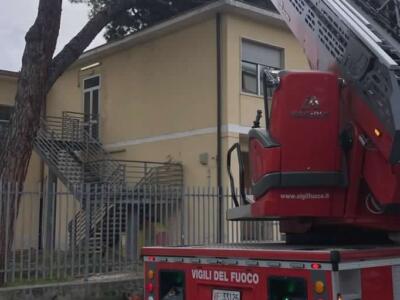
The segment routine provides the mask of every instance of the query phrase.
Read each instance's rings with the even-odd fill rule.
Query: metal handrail
[[[67,172],[62,172],[59,167],[60,163],[60,157],[59,157],[61,153],[65,152],[65,149],[56,143],[52,143],[53,135],[46,130],[43,126],[39,131],[35,140],[35,147],[41,155],[43,159],[47,160],[50,165],[53,166],[57,174],[63,182],[65,184],[68,186],[81,182],[73,180],[71,175]],[[76,174],[77,170],[79,170],[80,168],[79,162],[69,161],[69,169],[75,169],[74,173]]]
[[[113,160],[123,166],[123,171],[125,176],[126,182],[131,184],[134,183],[142,183],[146,181],[148,182],[152,181],[153,184],[160,185],[167,185],[172,186],[183,185],[183,168],[182,164],[178,163],[166,163],[146,161],[122,160]],[[99,164],[106,163],[104,160],[93,162]]]
[[[91,174],[89,178],[98,177],[98,182],[111,183],[120,183],[124,182],[123,166],[112,160],[109,153],[105,151],[101,143],[90,135],[87,129],[88,123],[86,119],[98,118],[94,116],[71,112],[63,112],[62,117],[55,117],[49,116],[42,120],[42,128],[45,128],[53,133],[54,139],[64,143],[64,147],[69,151],[77,156],[81,161],[83,165],[83,178],[87,177],[85,173]],[[94,161],[100,161],[101,159],[105,162],[100,167],[98,163],[91,163]]]
[[[145,189],[150,185],[160,185],[181,188],[183,184],[183,168],[181,164],[120,160],[114,160],[99,141],[91,136],[88,130],[89,122],[95,118],[98,122],[98,116],[93,116],[72,112],[64,112],[61,117],[48,116],[41,119],[41,126],[35,141],[35,147],[40,155],[49,165],[61,180],[81,203],[81,208],[74,217],[75,227],[74,232],[75,242],[80,243],[85,236],[83,229],[89,227],[91,237],[94,241],[98,238],[96,230],[102,230],[98,225],[108,213],[112,212],[117,202],[120,206],[122,201],[126,201],[126,191],[134,189],[136,197],[148,201],[152,201],[146,194]],[[104,203],[99,206],[92,206],[94,201],[91,197],[104,187],[108,187],[109,191],[103,191]],[[92,183],[87,187],[94,190],[91,196],[85,193],[86,183]],[[116,222],[124,222],[124,216],[118,214],[114,216]],[[161,197],[156,192],[152,197]],[[118,194],[118,201],[114,198]]]

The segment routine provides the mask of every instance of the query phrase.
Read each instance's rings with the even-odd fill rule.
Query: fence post
[[[10,192],[11,186],[8,182],[7,185],[7,189],[6,193],[7,193],[6,199],[5,210],[5,226],[6,224],[5,233],[5,238],[4,257],[4,276],[3,280],[5,285],[8,281],[8,252],[9,244],[8,246],[9,238],[9,222],[10,202]]]
[[[182,186],[180,190],[181,190],[180,201],[180,215],[181,213],[180,222],[180,245],[184,245],[185,243],[185,238],[186,234],[185,232],[186,228],[185,223],[185,188]]]
[[[137,256],[138,256],[137,249],[139,228],[138,224],[135,219],[135,213],[138,208],[137,201],[134,188],[127,188],[127,194],[126,201],[128,201],[129,206],[129,213],[126,221],[128,225],[127,232],[127,240],[126,244],[127,258],[129,261],[129,263],[133,265]]]
[[[224,191],[222,187],[218,187],[217,189],[218,201],[218,243],[223,243],[224,241]]]
[[[84,198],[86,203],[85,212],[85,258],[84,277],[84,281],[88,281],[89,273],[89,247],[90,227],[90,187],[89,185],[85,185],[85,189],[83,191],[83,200]],[[89,190],[88,192],[88,188],[89,186]]]

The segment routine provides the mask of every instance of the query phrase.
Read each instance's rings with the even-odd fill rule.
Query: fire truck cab
[[[278,243],[274,244],[223,245],[203,247],[150,247],[143,250],[145,265],[145,300],[182,300],[186,299],[213,300],[358,300],[400,300],[400,247],[392,246],[383,247],[369,246],[326,248],[322,247],[292,246]]]

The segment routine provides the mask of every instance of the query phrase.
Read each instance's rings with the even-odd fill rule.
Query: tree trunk
[[[34,139],[39,128],[41,109],[46,97],[46,85],[48,78],[48,72],[55,49],[59,32],[61,16],[62,0],[40,0],[38,14],[35,22],[26,35],[26,45],[22,60],[22,67],[19,78],[14,111],[11,120],[5,147],[1,155],[0,164],[3,197],[1,203],[0,228],[0,266],[4,268],[6,259],[6,252],[11,250],[14,235],[15,217],[18,213],[18,209],[20,197],[18,192],[22,190],[32,152]]]
[[[45,103],[47,94],[55,82],[65,71],[83,52],[102,29],[122,12],[134,6],[137,0],[115,0],[92,18],[78,34],[65,47],[54,59],[53,57],[59,33],[62,8],[62,0],[40,0],[38,14],[35,22],[26,35],[26,44],[22,60],[22,67],[18,83],[14,112],[11,118],[6,144],[0,158],[0,271],[5,269],[7,259],[6,255],[12,248],[14,234],[15,220],[18,213],[20,198],[33,149],[35,138],[40,127],[41,114]],[[4,273],[0,273],[0,284],[4,283]]]

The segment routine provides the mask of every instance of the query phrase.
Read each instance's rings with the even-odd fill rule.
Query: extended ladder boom
[[[400,160],[400,45],[398,36],[400,20],[399,10],[400,5],[398,0],[355,0],[351,1],[341,0],[271,0],[304,48],[312,69],[335,72],[348,83],[349,88],[346,93],[350,104],[349,112],[352,119],[363,128],[367,137],[376,147],[390,164],[397,164]]]

